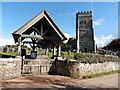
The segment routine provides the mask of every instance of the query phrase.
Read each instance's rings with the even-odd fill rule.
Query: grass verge
[[[0,52],[0,54],[5,55],[6,55],[10,56],[8,55],[13,56],[17,56],[19,54],[16,52],[10,52],[4,53],[6,52]]]
[[[107,75],[115,73],[120,73],[120,70],[112,70],[114,71],[100,73],[93,74],[84,76],[82,79],[92,78],[97,77],[104,76],[102,75]]]

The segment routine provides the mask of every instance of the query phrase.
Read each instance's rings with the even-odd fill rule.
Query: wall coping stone
[[[0,58],[0,62],[11,61],[21,61],[21,59],[19,58]]]

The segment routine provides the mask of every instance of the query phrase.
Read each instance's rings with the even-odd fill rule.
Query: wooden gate
[[[46,57],[45,59],[45,56],[41,56],[43,57],[40,57],[36,59],[23,59],[23,63],[22,74],[37,74],[48,73],[50,68],[50,59],[49,61]]]

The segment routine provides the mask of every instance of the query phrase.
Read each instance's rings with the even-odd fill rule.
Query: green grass
[[[62,52],[61,55],[62,58],[65,59],[68,57],[68,52]],[[74,59],[74,53],[72,52],[70,52],[70,59]],[[52,50],[51,53],[49,50],[48,55],[48,57],[51,58],[53,54]]]
[[[0,52],[0,54],[6,55],[17,56],[19,54],[16,52],[10,52],[6,53],[4,52]]]
[[[52,52],[48,52],[48,56],[50,59],[53,55],[53,53]]]
[[[120,73],[120,70],[112,70],[114,71],[100,73],[93,74],[84,76],[83,79],[92,78],[101,76],[106,75],[112,74],[115,73]]]

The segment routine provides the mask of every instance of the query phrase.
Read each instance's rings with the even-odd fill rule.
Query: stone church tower
[[[83,12],[78,12],[76,15],[76,32],[77,46],[77,50],[78,54],[80,52],[94,52],[95,51],[95,47],[94,34],[93,28],[92,15],[92,11],[85,11]]]

